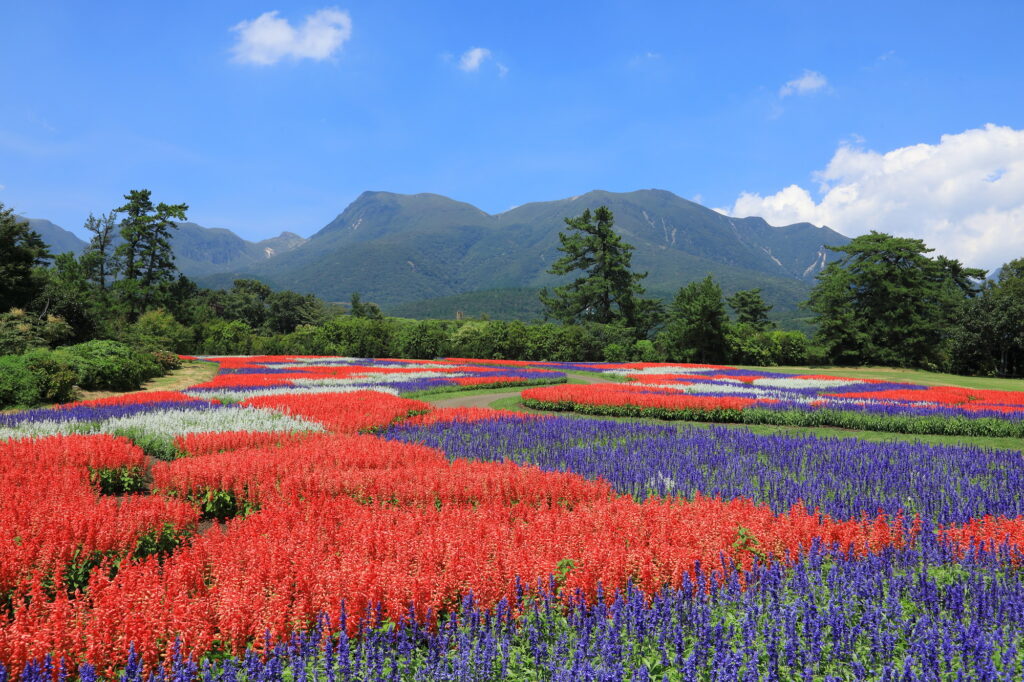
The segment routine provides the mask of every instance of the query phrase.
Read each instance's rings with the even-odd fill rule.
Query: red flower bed
[[[64,409],[85,406],[128,405],[145,404],[157,402],[201,402],[205,399],[174,391],[146,391],[131,393],[103,398],[74,402],[58,405],[55,409]]]
[[[232,431],[230,432],[203,432],[186,434],[175,437],[175,444],[180,451],[192,455],[202,455],[239,449],[298,442],[310,435],[305,433],[274,432]]]
[[[94,481],[98,472],[114,469],[140,471],[146,461],[142,451],[127,440],[106,435],[73,435],[15,441],[0,442],[0,597],[9,597],[19,586],[46,578],[60,582],[65,570],[75,570],[100,556],[117,557],[130,554],[145,535],[161,532],[167,524],[179,533],[196,523],[199,514],[195,508],[178,501],[146,496],[111,497],[101,496]]]
[[[534,400],[550,403],[563,403],[617,406],[630,405],[643,408],[716,410],[720,409],[739,410],[755,404],[760,401],[752,398],[707,396],[697,396],[685,394],[666,394],[645,392],[627,384],[596,384],[592,385],[560,385],[527,389],[521,393],[523,400]]]
[[[284,413],[318,422],[335,432],[344,433],[353,433],[375,427],[385,426],[412,413],[429,411],[431,407],[429,403],[397,397],[372,391],[358,391],[349,393],[283,394],[251,398],[243,402],[242,406],[248,406],[274,409]]]

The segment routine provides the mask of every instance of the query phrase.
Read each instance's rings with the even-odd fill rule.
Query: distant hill
[[[79,256],[88,244],[71,232],[60,227],[48,220],[28,218],[17,216],[17,220],[28,222],[30,229],[38,233],[43,240],[49,247],[52,254],[56,255],[67,252],[71,252]]]
[[[284,232],[277,237],[257,242],[250,242],[223,228],[208,228],[189,222],[178,224],[178,229],[174,231],[173,249],[177,266],[187,276],[195,278],[218,273],[233,269],[251,267],[300,246],[307,240],[291,232]]]
[[[305,239],[291,232],[284,232],[277,237],[257,242],[250,242],[223,228],[207,228],[191,222],[179,223],[172,244],[177,268],[190,277],[202,277],[234,268],[247,268],[301,245]],[[31,229],[35,230],[49,246],[54,255],[68,251],[81,255],[88,243],[72,233],[47,220],[19,217],[29,223]]]
[[[616,230],[634,247],[633,267],[650,275],[643,281],[649,295],[668,300],[685,284],[711,273],[727,293],[759,286],[779,319],[799,316],[797,304],[805,299],[815,276],[834,255],[823,247],[848,243],[849,239],[831,229],[802,223],[774,228],[758,217],[731,218],[661,189],[621,193],[596,191],[562,200],[530,203],[493,216],[469,204],[434,194],[405,195],[386,192],[365,192],[309,240],[287,232],[276,238],[253,244],[227,230],[182,223],[175,236],[174,247],[179,269],[205,286],[227,287],[238,277],[257,278],[274,288],[313,293],[329,301],[345,301],[358,290],[365,301],[377,302],[386,312],[412,317],[452,317],[459,309],[469,316],[485,314],[497,319],[533,319],[539,311],[535,291],[567,280],[545,272],[560,255],[558,234],[565,226],[563,219],[606,204],[614,213]]]

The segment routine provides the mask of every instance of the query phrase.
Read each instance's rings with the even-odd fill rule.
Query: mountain
[[[178,268],[189,277],[203,277],[231,269],[252,267],[263,261],[295,248],[304,243],[305,239],[291,232],[284,232],[277,237],[257,242],[250,242],[223,228],[207,228],[191,222],[183,222],[173,233],[172,247]],[[83,252],[88,244],[72,233],[47,220],[19,217],[28,222],[31,229],[35,230],[50,247],[51,253],[56,254],[71,251],[77,255]]]
[[[558,257],[558,232],[565,227],[563,219],[606,204],[614,213],[616,230],[634,247],[633,267],[650,274],[643,284],[651,295],[669,299],[682,285],[712,273],[727,292],[761,286],[764,296],[786,316],[795,316],[797,302],[804,300],[815,276],[832,256],[823,246],[844,244],[850,240],[833,230],[804,223],[775,228],[759,218],[730,218],[664,190],[643,190],[626,193],[595,191],[567,199],[527,204],[493,216],[473,206],[434,194],[403,195],[384,192],[365,192],[332,221],[299,247],[249,268],[219,274],[205,283],[222,285],[239,276],[254,277],[274,286],[314,293],[328,300],[343,301],[355,290],[387,311],[414,313],[417,304],[444,298],[449,305],[472,307],[488,300],[496,317],[501,309],[532,309],[515,301],[530,292],[566,281],[545,272]]]
[[[32,230],[38,233],[43,240],[49,247],[52,254],[56,255],[67,252],[71,252],[77,255],[81,254],[88,244],[71,232],[60,227],[48,220],[28,218],[17,216],[17,220],[27,222]]]
[[[307,240],[291,232],[284,232],[277,237],[253,243],[243,239],[231,231],[223,228],[207,228],[191,222],[178,223],[178,229],[174,231],[173,247],[176,265],[186,275],[193,278],[216,274],[228,270],[253,267],[264,261],[298,247]]]

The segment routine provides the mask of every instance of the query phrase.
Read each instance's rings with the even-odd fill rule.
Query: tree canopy
[[[874,231],[857,237],[844,246],[826,248],[845,254],[840,260],[830,263],[817,277],[818,283],[811,292],[807,307],[816,314],[817,336],[833,361],[843,364],[877,364],[893,366],[935,366],[943,361],[952,319],[961,304],[977,290],[974,281],[984,276],[985,271],[965,267],[957,261],[941,257],[933,259],[925,255],[933,251],[918,239],[902,238]]]

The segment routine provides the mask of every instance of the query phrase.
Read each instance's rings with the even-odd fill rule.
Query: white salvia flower
[[[713,373],[721,371],[723,369],[731,369],[726,367],[691,367],[676,365],[663,365],[665,366],[642,368],[644,369],[623,369],[607,370],[602,373],[613,375],[623,376],[636,375],[644,376],[653,375],[678,375],[708,373]]]
[[[216,399],[229,402],[239,402],[252,398],[276,395],[316,394],[333,393],[344,393],[368,390],[399,396],[399,392],[394,388],[382,386],[378,384],[368,384],[364,385],[332,386],[292,387],[241,388],[237,389],[224,388],[213,391],[184,391],[187,394],[208,399]]]
[[[778,388],[806,389],[808,388],[827,389],[831,388],[844,387],[851,384],[860,383],[856,380],[850,379],[811,379],[764,377],[753,380],[755,385],[760,386]]]
[[[205,410],[165,410],[109,419],[97,422],[77,421],[58,422],[54,421],[33,422],[0,429],[0,440],[77,433],[112,433],[119,430],[131,430],[146,434],[172,437],[181,434],[199,432],[245,431],[324,431],[322,425],[272,410],[246,407]]]

